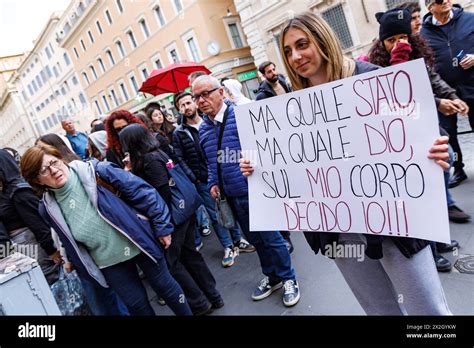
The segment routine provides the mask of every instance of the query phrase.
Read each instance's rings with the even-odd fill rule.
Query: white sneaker
[[[235,258],[237,255],[237,254],[233,249],[229,248],[225,248],[224,252],[224,256],[222,260],[222,266],[225,267],[229,267],[233,265],[234,263]]]

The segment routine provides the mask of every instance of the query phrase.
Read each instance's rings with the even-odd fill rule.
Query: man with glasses
[[[284,286],[283,301],[285,306],[292,306],[297,304],[300,298],[300,293],[294,270],[291,263],[291,258],[281,234],[277,231],[267,231],[249,232],[249,208],[247,179],[241,174],[239,164],[241,148],[235,117],[233,105],[229,101],[224,102],[224,90],[217,79],[211,76],[200,76],[192,84],[193,99],[204,114],[202,123],[199,129],[200,142],[208,167],[208,189],[215,200],[219,194],[225,195],[238,222],[247,240],[255,247],[260,260],[262,271],[265,277],[252,294],[252,299],[256,301],[262,300],[278,289]],[[223,129],[220,151],[218,155],[219,131],[223,125]],[[220,187],[225,191],[222,193]],[[217,172],[220,166],[220,173]]]
[[[466,11],[459,5],[453,5],[451,0],[425,0],[429,13],[424,16],[421,33],[435,53],[435,69],[451,87],[456,88],[456,94],[469,105],[469,119],[470,125],[474,130],[474,14]],[[441,118],[441,126],[450,134],[450,143],[455,153],[453,166],[454,172],[449,184],[450,188],[455,187],[467,178],[464,168],[462,153],[457,137],[457,114]]]
[[[222,260],[222,267],[228,267],[232,266],[237,255],[241,252],[246,253],[255,251],[254,247],[242,238],[238,228],[233,228],[229,230],[219,225],[217,220],[214,201],[211,197],[207,185],[208,171],[202,150],[199,143],[199,128],[202,122],[202,117],[198,114],[198,105],[194,102],[192,93],[183,92],[175,96],[175,102],[183,116],[182,124],[177,127],[173,134],[173,146],[175,154],[184,166],[188,167],[193,176],[190,178],[193,182],[198,192],[202,199],[217,236],[224,249],[224,256]],[[197,234],[196,240],[200,242],[200,236]]]

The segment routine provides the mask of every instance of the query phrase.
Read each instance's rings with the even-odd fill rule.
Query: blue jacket
[[[173,231],[173,226],[170,222],[170,213],[165,203],[156,190],[140,178],[119,168],[111,163],[94,161],[88,162],[74,161],[69,164],[70,169],[76,172],[93,205],[104,220],[124,235],[144,253],[156,262],[163,257],[163,250],[157,239],[160,236],[170,235]],[[95,281],[104,287],[109,287],[102,273],[89,254],[85,247],[75,241],[69,228],[63,216],[60,208],[51,192],[45,191],[40,207],[40,213],[48,224],[55,229],[66,251],[68,257],[80,274],[90,280]],[[120,198],[102,186],[97,184],[96,173],[104,181],[120,192]]]
[[[433,16],[430,12],[423,18],[423,26],[421,30],[421,35],[427,40],[430,47],[434,50],[435,56],[435,66],[436,70],[449,85],[455,88],[460,98],[466,101],[474,101],[474,67],[465,70],[460,66],[452,63],[458,53],[463,50],[465,54],[474,54],[474,13],[467,12],[459,5],[453,5],[453,18],[446,24],[440,27],[433,24],[432,21]],[[443,27],[447,28],[447,32],[443,31]]]
[[[246,196],[248,193],[248,185],[247,180],[240,171],[239,163],[241,151],[241,146],[237,129],[233,105],[228,101],[226,101],[228,115],[223,135],[221,148],[224,154],[221,164],[222,178],[222,184],[225,194],[230,197]],[[203,115],[203,120],[199,130],[200,142],[206,161],[208,168],[208,184],[209,190],[213,185],[218,185],[217,162],[217,148],[219,131],[221,123],[217,122],[217,126],[207,115]]]

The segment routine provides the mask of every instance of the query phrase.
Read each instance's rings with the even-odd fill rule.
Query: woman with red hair
[[[105,129],[107,133],[107,140],[108,148],[106,153],[106,157],[107,161],[114,163],[118,165],[123,169],[125,165],[123,161],[125,155],[122,150],[119,138],[119,134],[121,130],[130,124],[138,123],[145,126],[143,122],[137,117],[128,111],[123,109],[112,112],[110,116],[106,118],[105,123]]]

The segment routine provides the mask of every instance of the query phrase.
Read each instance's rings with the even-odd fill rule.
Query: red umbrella
[[[211,75],[211,71],[206,68],[203,64],[192,62],[186,63],[176,63],[161,69],[157,69],[153,70],[150,76],[143,83],[139,91],[142,92],[151,94],[156,96],[157,95],[167,93],[177,93],[183,90],[189,86],[188,76],[193,72],[198,71],[202,71]]]

